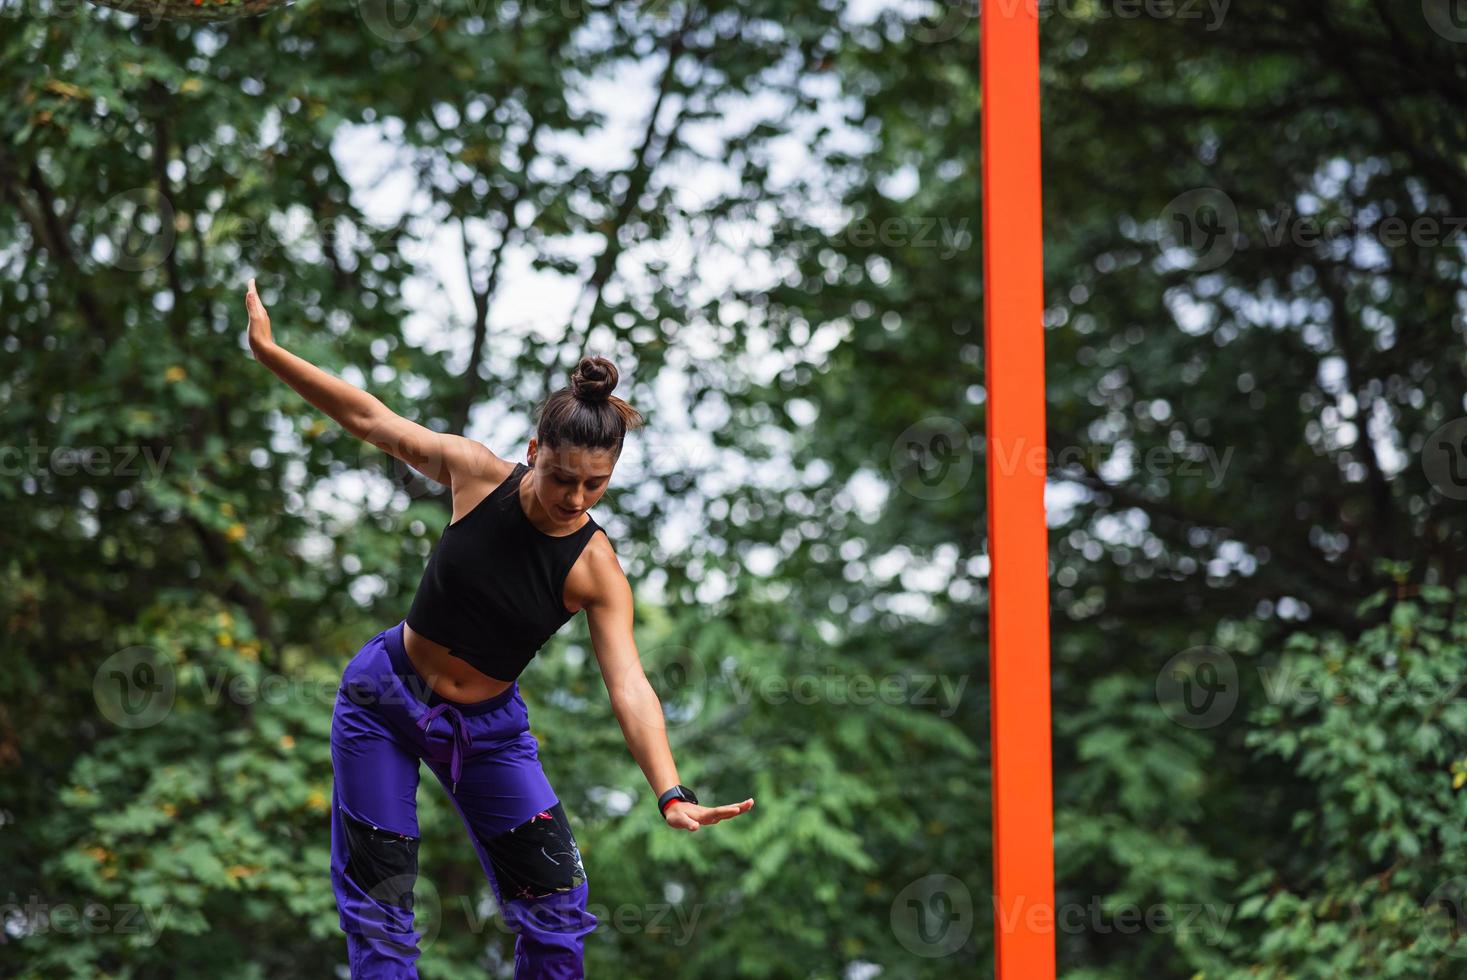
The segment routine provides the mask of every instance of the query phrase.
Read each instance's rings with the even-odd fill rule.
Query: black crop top
[[[548,534],[532,525],[519,500],[518,488],[528,466],[518,462],[511,474],[468,514],[446,526],[428,562],[405,621],[415,632],[450,649],[451,653],[493,678],[514,681],[546,641],[573,616],[562,603],[565,578],[599,525],[588,515],[583,527],[562,537]]]

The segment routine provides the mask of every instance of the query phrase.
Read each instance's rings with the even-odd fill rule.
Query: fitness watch
[[[682,785],[676,785],[662,794],[658,800],[659,813],[665,814],[666,809],[672,802],[680,800],[691,803],[697,804],[698,800],[694,792]]]

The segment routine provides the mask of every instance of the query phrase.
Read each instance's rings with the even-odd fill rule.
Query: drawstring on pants
[[[461,775],[463,758],[473,746],[463,718],[455,706],[446,702],[441,702],[428,710],[418,721],[418,727],[427,732],[433,720],[442,715],[448,717],[453,733],[453,743],[450,760],[450,770],[453,792],[455,792]]]

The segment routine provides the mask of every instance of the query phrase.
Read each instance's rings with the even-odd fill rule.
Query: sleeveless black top
[[[546,641],[573,616],[563,605],[563,588],[568,573],[599,526],[589,514],[583,527],[563,537],[547,534],[532,525],[519,500],[518,488],[529,467],[518,462],[511,474],[468,514],[446,526],[428,562],[405,621],[412,629],[493,678],[514,681]]]

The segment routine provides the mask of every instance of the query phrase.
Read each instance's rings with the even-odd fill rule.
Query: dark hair
[[[583,356],[570,378],[570,383],[547,398],[537,414],[537,440],[545,446],[580,446],[595,449],[612,449],[619,453],[626,431],[644,425],[645,418],[624,400],[611,394],[618,382],[619,376],[616,367],[608,359],[598,356]]]

